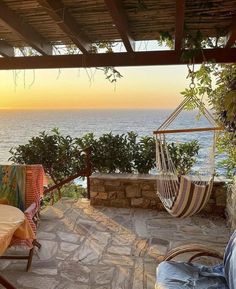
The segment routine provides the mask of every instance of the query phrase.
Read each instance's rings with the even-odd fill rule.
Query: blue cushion
[[[157,271],[157,276],[156,289],[203,289],[229,289],[224,274],[223,265],[213,267],[209,267],[201,265],[182,262],[164,261],[158,266]]]
[[[226,248],[224,258],[224,263],[225,277],[227,281],[228,285],[230,289],[236,289],[236,230],[231,237]]]

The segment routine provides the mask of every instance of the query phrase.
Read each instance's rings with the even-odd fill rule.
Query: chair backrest
[[[39,206],[41,196],[43,192],[44,172],[42,165],[26,165],[26,191],[25,200],[26,208],[29,207],[32,203],[36,203],[37,206]]]
[[[231,237],[226,247],[224,257],[224,265],[225,277],[227,281],[228,285],[230,289],[236,289],[236,229],[235,231]]]

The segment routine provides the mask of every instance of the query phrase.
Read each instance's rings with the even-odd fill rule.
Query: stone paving
[[[37,237],[42,245],[41,249],[36,251],[33,261],[31,272],[24,272],[26,261],[18,261],[0,260],[0,272],[6,277],[19,289],[104,289],[154,289],[156,267],[167,250],[182,244],[194,242],[208,245],[222,252],[229,237],[229,232],[223,219],[214,217],[196,216],[182,220],[173,218],[166,213],[152,210],[99,207],[93,207],[85,200],[75,201],[64,199],[53,206],[49,206],[42,211]]]

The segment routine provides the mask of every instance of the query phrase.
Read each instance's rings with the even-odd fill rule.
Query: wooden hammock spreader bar
[[[167,134],[180,133],[185,132],[183,133],[194,132],[213,131],[219,131],[224,129],[221,127],[208,127],[206,128],[199,128],[185,129],[181,129],[165,130],[161,130],[153,131],[153,134],[157,135],[160,134]]]

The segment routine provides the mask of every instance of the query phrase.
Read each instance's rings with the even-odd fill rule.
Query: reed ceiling
[[[53,49],[56,45],[74,45],[86,58],[90,60],[91,47],[94,43],[109,42],[123,42],[126,52],[125,58],[134,56],[138,53],[135,49],[135,41],[157,40],[164,33],[173,38],[175,42],[174,52],[176,58],[183,47],[184,38],[188,35],[195,35],[199,31],[203,37],[225,37],[225,47],[221,49],[220,62],[223,56],[228,54],[223,49],[230,50],[230,55],[235,51],[236,29],[236,0],[122,0],[29,0],[25,1],[13,0],[0,0],[0,54],[5,58],[16,58],[16,48],[31,47],[42,56],[54,56]],[[0,69],[7,69],[6,63],[0,58]],[[234,57],[230,59],[225,58],[225,62],[235,61]],[[177,64],[173,57],[172,62],[167,64]],[[146,60],[147,64],[151,66],[151,60]],[[101,66],[108,63],[101,62]],[[115,64],[111,61],[111,65]]]

